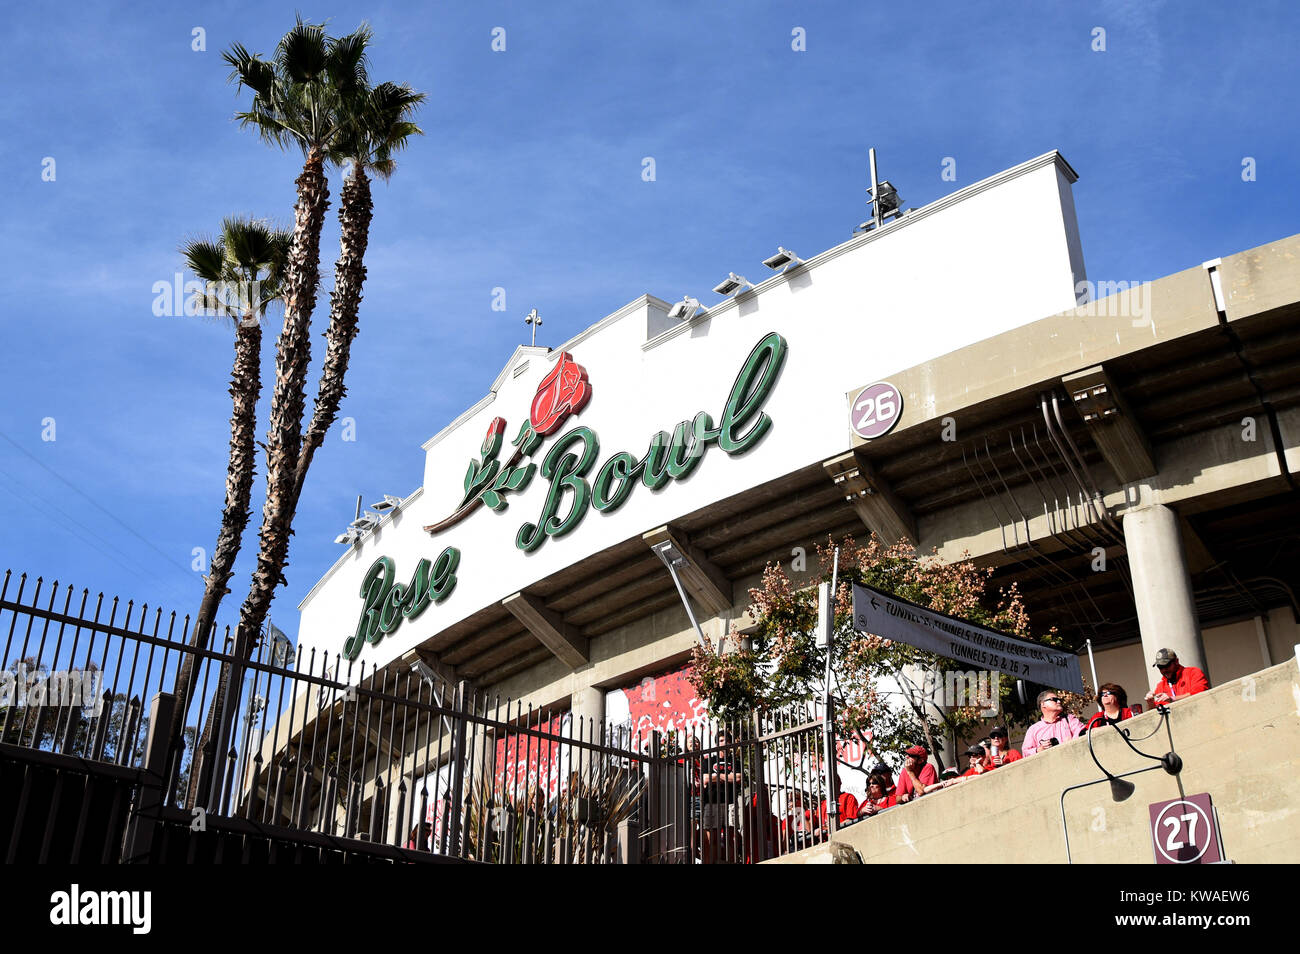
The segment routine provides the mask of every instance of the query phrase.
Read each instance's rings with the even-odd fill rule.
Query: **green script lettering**
[[[530,552],[540,546],[546,536],[562,536],[572,531],[584,517],[591,499],[591,488],[585,479],[599,452],[599,439],[589,427],[576,427],[562,436],[551,449],[541,467],[542,476],[552,480],[541,516],[537,524],[524,524],[517,535],[516,542],[520,549]],[[572,500],[568,513],[562,517],[558,514],[566,491],[572,491]],[[568,451],[570,447],[580,441],[583,447],[580,454]]]
[[[440,603],[450,595],[457,583],[456,571],[460,560],[460,550],[448,546],[432,564],[428,559],[420,559],[409,584],[394,584],[395,562],[387,556],[380,556],[369,568],[360,587],[363,607],[356,631],[344,641],[343,654],[346,659],[356,659],[365,644],[378,644],[385,636],[397,630],[404,619],[415,619],[432,603]]]
[[[761,339],[751,352],[733,384],[717,427],[708,412],[700,411],[692,420],[680,422],[671,434],[662,430],[652,437],[645,454],[638,462],[629,452],[617,452],[605,462],[590,485],[586,479],[599,453],[599,439],[589,427],[577,427],[562,436],[545,458],[540,473],[552,482],[537,523],[523,523],[516,536],[516,547],[530,553],[542,546],[548,536],[561,537],[577,527],[590,507],[602,512],[611,512],[623,505],[635,488],[638,475],[642,485],[656,492],[670,481],[686,479],[697,467],[714,442],[730,456],[741,455],[760,442],[772,426],[772,419],[762,409],[783,366],[789,345],[774,331]],[[566,514],[560,515],[563,501],[572,494]],[[569,449],[581,443],[579,453]]]
[[[751,352],[735,381],[723,411],[718,440],[719,446],[728,454],[741,454],[762,439],[772,424],[771,417],[761,411],[785,359],[787,346],[783,338],[774,332],[766,336]],[[735,429],[744,426],[756,414],[757,418],[747,432],[739,436],[734,433]]]

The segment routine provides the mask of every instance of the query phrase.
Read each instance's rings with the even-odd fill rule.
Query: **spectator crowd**
[[[1066,700],[1055,690],[1043,690],[1036,699],[1041,718],[1028,728],[1019,750],[1012,748],[1006,726],[994,726],[987,737],[965,749],[966,770],[949,769],[940,776],[925,745],[914,745],[901,752],[905,762],[896,777],[883,761],[871,768],[862,800],[849,791],[839,793],[836,802],[837,825],[843,827],[1020,760],[1034,756],[1088,732],[1115,725],[1144,711],[1142,705],[1129,703],[1124,687],[1110,681],[1099,686],[1095,699],[1099,710],[1085,721],[1066,709]],[[722,754],[703,767],[694,786],[693,819],[700,823],[704,862],[721,860],[719,846],[732,841],[738,824],[754,816],[757,805],[737,805],[735,792],[749,781],[734,758]],[[827,800],[814,807],[798,786],[792,790],[776,835],[790,851],[825,839],[829,825]],[[1145,702],[1160,708],[1209,689],[1208,679],[1200,669],[1181,665],[1175,652],[1160,648],[1152,665],[1161,672],[1158,683],[1145,697]],[[723,736],[723,745],[735,741]]]

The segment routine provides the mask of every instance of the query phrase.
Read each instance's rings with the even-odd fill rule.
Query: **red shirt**
[[[865,796],[862,805],[863,811],[858,814],[864,815],[867,807],[873,805],[879,811],[889,808],[895,807],[897,803],[895,794],[888,794],[877,800],[872,800],[869,795]]]
[[[838,807],[838,825],[858,819],[858,802],[854,795],[848,792],[842,792],[837,799]],[[819,811],[819,822],[824,828],[827,824],[827,803],[823,799]]]
[[[899,776],[895,789],[896,796],[910,795],[914,796],[919,793],[914,792],[911,777],[905,769]],[[926,787],[936,784],[938,780],[936,768],[932,764],[926,763],[917,775],[922,786]]]
[[[1107,718],[1104,712],[1097,712],[1089,721],[1087,727],[1092,728],[1095,724],[1104,723]],[[1122,721],[1133,717],[1135,714],[1132,708],[1126,706],[1121,708],[1117,721]]]
[[[1193,667],[1180,666],[1171,685],[1163,674],[1153,692],[1157,695],[1163,693],[1168,695],[1175,700],[1202,692],[1207,691],[1209,687],[1208,679],[1202,671]]]
[[[1020,751],[1012,749],[1005,749],[1000,751],[1003,765],[1020,760],[1024,757]],[[994,764],[989,768],[995,768],[1000,766]]]

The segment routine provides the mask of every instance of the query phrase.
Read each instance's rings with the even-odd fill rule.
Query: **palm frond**
[[[264,301],[279,300],[283,294],[289,255],[293,237],[292,231],[276,229],[271,233],[269,255],[266,261],[266,273],[263,286],[266,293],[264,297]]]
[[[365,97],[352,102],[355,113],[352,124],[342,132],[334,149],[334,161],[351,161],[385,179],[391,176],[396,167],[392,154],[406,147],[410,138],[424,133],[411,119],[415,111],[427,99],[427,94],[415,92],[407,85],[384,82],[367,91]]]
[[[225,252],[221,241],[206,238],[189,241],[181,246],[180,250],[187,266],[197,277],[208,282],[221,281],[225,272]]]
[[[279,42],[275,57],[278,71],[294,83],[307,83],[316,80],[325,71],[329,57],[329,46],[324,30],[324,24],[311,24],[304,21],[299,16],[295,25]]]
[[[233,68],[228,80],[237,82],[240,87],[246,87],[253,90],[256,95],[265,95],[272,87],[275,81],[275,71],[272,65],[264,60],[259,55],[250,53],[242,44],[234,43],[221,57]]]
[[[257,130],[259,137],[282,148],[292,145],[305,146],[304,138],[299,131],[270,114],[258,111],[237,112],[235,118],[239,121],[241,128],[253,127]]]
[[[354,33],[330,41],[327,69],[331,83],[336,89],[345,94],[351,91],[363,89],[368,85],[368,64],[367,49],[373,37],[373,31],[367,23],[363,22]]]
[[[271,304],[282,299],[289,250],[292,240],[291,232],[271,226],[266,220],[249,217],[231,216],[222,221],[220,239],[198,238],[184,243],[180,250],[190,270],[206,283],[202,303],[206,311],[237,320],[249,311],[260,315]]]

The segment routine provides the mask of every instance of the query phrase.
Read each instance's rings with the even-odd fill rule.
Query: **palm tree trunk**
[[[225,502],[219,534],[207,576],[205,590],[189,643],[192,648],[207,649],[217,610],[225,594],[251,513],[249,507],[255,472],[256,438],[256,404],[261,391],[260,370],[262,330],[258,316],[240,323],[236,333],[235,356],[230,389],[233,407]],[[178,702],[171,728],[174,758],[173,773],[179,771],[182,753],[180,745],[194,686],[197,658],[192,652],[183,655],[173,690]]]
[[[345,182],[340,201],[340,254],[335,265],[335,287],[331,294],[330,322],[326,334],[326,351],[311,423],[306,432],[296,470],[293,499],[295,509],[313,457],[333,423],[346,390],[344,382],[350,359],[350,348],[358,329],[358,316],[364,283],[367,276],[364,259],[368,246],[368,234],[373,214],[373,205],[369,180],[363,167],[357,164]]]
[[[319,282],[319,242],[328,203],[328,185],[321,153],[312,150],[298,179],[294,229],[285,278],[285,322],[277,344],[276,377],[271,401],[267,448],[267,494],[263,510],[258,558],[249,592],[241,608],[234,650],[237,659],[250,660],[277,586],[282,583],[294,506],[295,475],[301,447],[301,429],[305,406],[305,386],[310,357],[310,323]],[[196,758],[214,741],[215,764],[220,766],[229,736],[233,706],[227,704],[227,693],[233,695],[243,681],[243,666],[224,667],[217,687],[216,706],[204,732]],[[207,792],[213,774],[206,763],[201,771],[192,772],[201,794]]]

